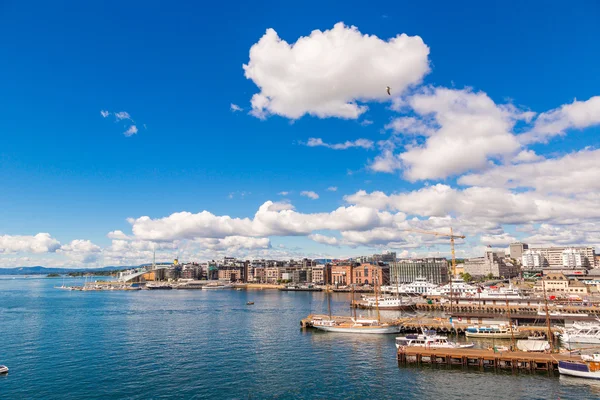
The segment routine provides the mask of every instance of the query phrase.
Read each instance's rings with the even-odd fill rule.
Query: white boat
[[[425,293],[429,296],[448,296],[451,294],[455,297],[466,297],[478,294],[478,287],[465,283],[463,279],[457,278],[451,280],[451,283],[429,290]]]
[[[7,368],[5,365],[0,365],[0,374],[4,374],[9,372],[8,366]]]
[[[232,287],[230,285],[214,284],[209,284],[204,286],[203,285],[203,289],[224,289]]]
[[[525,332],[521,332],[516,326],[510,327],[506,325],[500,325],[480,326],[476,325],[474,326],[469,326],[465,331],[465,337],[484,338],[507,339],[524,337],[527,335]]]
[[[438,285],[427,281],[426,278],[419,277],[414,281],[410,283],[394,286],[390,286],[382,287],[382,291],[394,294],[417,295],[422,295],[427,293],[428,291],[436,289]]]
[[[579,362],[563,361],[559,361],[558,368],[560,374],[568,375],[578,377],[592,379],[600,379],[600,354],[594,354],[590,356],[586,355],[581,356],[582,360]]]
[[[458,344],[460,343],[449,342],[447,336],[437,335],[436,331],[432,330],[423,330],[421,334],[411,334],[401,337],[397,337],[395,342],[396,348],[405,347],[415,347],[438,348],[470,348],[474,347],[474,343]]]
[[[579,343],[596,344],[600,344],[600,320],[599,322],[577,323],[573,324],[571,328],[566,329],[563,333],[560,334],[561,341],[564,343]]]
[[[380,323],[375,319],[357,319],[351,318],[350,322],[341,322],[331,319],[323,319],[317,318],[312,321],[312,326],[317,329],[329,332],[368,334],[385,334],[400,333],[400,326],[384,323]]]
[[[480,293],[475,294],[472,296],[482,300],[500,300],[523,299],[527,297],[522,294],[522,292],[519,288],[514,288],[511,283],[508,288],[504,287],[491,287],[483,289]]]
[[[369,309],[376,309],[377,307],[381,310],[410,310],[414,308],[415,303],[411,299],[393,296],[373,297],[375,296],[364,296],[363,301],[359,301],[354,303],[356,307],[360,308]]]
[[[517,340],[516,345],[518,350],[526,352],[542,352],[550,350],[550,345],[548,341],[536,340]]]

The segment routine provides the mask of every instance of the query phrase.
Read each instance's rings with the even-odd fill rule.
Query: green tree
[[[463,273],[461,276],[464,281],[466,282],[470,282],[473,278],[469,273]]]
[[[485,277],[489,280],[492,280],[494,277],[495,276],[491,273],[490,273]]]

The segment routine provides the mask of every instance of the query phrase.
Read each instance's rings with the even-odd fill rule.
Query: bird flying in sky
[[[388,96],[389,95],[391,95],[391,89],[388,85],[386,88]]]

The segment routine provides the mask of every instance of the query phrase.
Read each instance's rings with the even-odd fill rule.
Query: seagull
[[[388,96],[389,95],[391,95],[391,89],[388,85],[386,88]]]

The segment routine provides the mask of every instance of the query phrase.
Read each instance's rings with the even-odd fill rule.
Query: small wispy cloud
[[[334,186],[331,186],[327,188],[327,191],[331,191],[334,192],[338,190],[338,187]]]
[[[243,111],[243,108],[237,105],[238,104],[231,103],[230,106],[230,110],[233,112],[238,112]]]
[[[128,137],[138,133],[138,129],[135,125],[131,125],[124,133],[124,135]]]
[[[129,113],[124,111],[120,111],[122,112],[115,112],[114,114],[117,120],[117,121],[124,120],[124,119],[131,120],[131,117]]]
[[[354,141],[347,141],[343,143],[338,143],[332,144],[326,143],[320,138],[309,138],[308,142],[305,144],[309,147],[325,147],[336,150],[345,150],[349,148],[357,147],[367,149],[372,149],[374,146],[374,142],[370,140],[366,139],[358,139]]]
[[[125,121],[131,121],[127,123],[124,125],[127,129],[122,133],[127,137],[133,136],[139,132],[138,128],[135,124],[135,121],[131,117],[129,113],[125,111],[118,112],[114,112],[112,113],[115,117],[116,121],[114,122]],[[111,113],[110,111],[106,110],[101,110],[100,113],[103,118],[107,118]],[[142,124],[145,130],[147,125]]]
[[[283,192],[279,192],[278,195],[285,196],[286,196],[291,192],[287,191],[281,191]]]
[[[360,122],[361,127],[362,126],[368,126],[373,124],[373,121],[371,120],[366,119]]]
[[[303,191],[299,194],[302,196],[304,196],[314,200],[319,199],[319,195],[316,192],[312,191]]]

